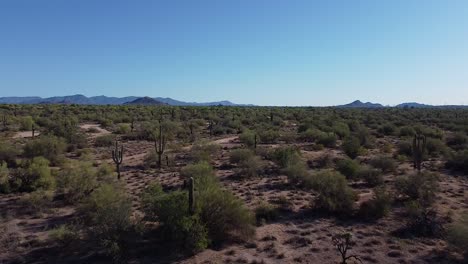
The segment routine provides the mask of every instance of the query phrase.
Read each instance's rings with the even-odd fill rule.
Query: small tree
[[[119,146],[121,147],[119,148],[118,142],[116,139],[114,151],[113,149],[112,152],[112,158],[115,164],[116,164],[116,168],[118,176],[119,181],[121,176],[120,171],[120,165],[122,164],[123,158],[123,146]]]
[[[353,248],[351,247],[355,244],[352,240],[352,234],[350,233],[345,233],[341,234],[333,235],[332,240],[333,244],[339,252],[341,256],[342,260],[341,259],[341,264],[347,264],[347,260],[354,259],[362,263],[361,259],[356,255],[352,255],[348,256],[348,251]]]

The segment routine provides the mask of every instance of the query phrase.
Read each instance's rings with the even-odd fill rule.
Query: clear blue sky
[[[409,101],[437,104],[468,104],[468,0],[371,0],[365,1],[263,0],[205,0],[129,1],[107,0],[0,0],[0,96],[25,96],[30,95],[49,96],[74,94],[119,96],[138,95],[169,97],[187,101],[211,101],[227,99],[239,103],[250,103],[264,105],[332,105],[346,103],[356,99],[391,104]]]

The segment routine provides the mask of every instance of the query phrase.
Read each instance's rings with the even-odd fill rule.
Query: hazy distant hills
[[[353,102],[348,104],[342,105],[337,106],[337,107],[344,108],[380,108],[385,107],[382,105],[377,103],[373,103],[369,102],[364,103],[359,100],[357,100]]]
[[[126,105],[167,105],[167,103],[163,103],[163,102],[156,100],[153,98],[147,97],[143,97],[133,100],[134,101],[123,103]]]
[[[387,107],[404,108],[441,108],[445,109],[454,108],[468,108],[468,106],[464,105],[430,105],[413,102],[402,103],[395,106],[384,106],[381,104],[368,102],[364,103],[359,100],[357,100],[353,102],[348,104],[335,106],[341,108],[383,108]]]
[[[214,106],[218,105],[229,106],[240,106],[229,101],[221,101],[200,103],[179,101],[171,98],[166,98],[156,97],[156,98],[132,96],[126,97],[113,97],[101,96],[87,97],[83,95],[72,95],[70,96],[59,96],[46,98],[36,97],[0,97],[0,104],[69,104],[92,105],[120,105],[132,102],[139,99],[146,98],[142,102],[146,101],[149,104],[155,104],[149,102],[147,98],[152,99],[159,103],[176,106]]]

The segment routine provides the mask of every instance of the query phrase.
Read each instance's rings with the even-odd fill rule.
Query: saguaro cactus
[[[120,146],[120,149],[119,147],[117,139],[116,141],[114,150],[112,150],[112,158],[116,166],[118,177],[119,181],[121,176],[120,171],[120,165],[122,164],[123,158],[123,146]]]
[[[257,147],[257,135],[255,132],[254,137],[254,149],[258,148]]]
[[[209,124],[208,129],[209,127],[210,136],[213,136],[213,128],[214,124],[212,120],[209,120]]]
[[[167,136],[163,135],[162,125],[160,122],[159,127],[159,135],[155,135],[154,139],[155,147],[155,151],[158,156],[158,167],[161,168],[162,166],[162,156],[164,153],[166,145],[166,137]]]
[[[135,126],[135,122],[134,118],[132,118],[130,128],[131,128],[131,132],[133,133]]]
[[[7,128],[8,122],[7,122],[8,120],[6,115],[3,115],[2,118],[2,122],[4,130],[8,129]]]
[[[188,185],[189,205],[189,213],[192,215],[194,212],[194,181],[193,177],[190,177],[188,181]]]
[[[36,137],[35,136],[35,125],[33,122],[31,129],[32,127],[32,138]]]
[[[413,165],[414,169],[417,169],[419,173],[421,171],[421,167],[423,160],[423,156],[425,151],[426,145],[426,136],[424,135],[418,134],[414,136],[412,148],[413,156]]]

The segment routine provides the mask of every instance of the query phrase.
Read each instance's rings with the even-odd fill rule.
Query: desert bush
[[[203,161],[198,163],[186,166],[181,169],[181,176],[187,179],[193,177],[196,183],[197,189],[201,191],[211,188],[218,188],[218,181],[211,166],[206,162]]]
[[[205,141],[198,141],[193,145],[191,153],[192,158],[196,161],[207,161],[211,160],[211,157],[217,153],[220,149],[220,147],[218,144]]]
[[[310,178],[309,184],[319,195],[315,203],[316,207],[325,211],[342,215],[349,215],[353,210],[353,205],[356,198],[357,197],[355,193],[347,184],[346,178],[338,172],[327,170],[313,174]]]
[[[429,237],[439,237],[443,235],[444,229],[443,224],[443,220],[437,213],[434,208],[430,207],[423,203],[420,199],[411,201],[406,204],[406,211],[409,217],[405,231],[411,235]]]
[[[0,193],[10,193],[11,191],[9,175],[9,170],[6,163],[2,162],[0,162]]]
[[[236,149],[230,152],[230,162],[233,163],[237,164],[250,159],[254,156],[255,156],[254,152],[249,149]]]
[[[188,200],[188,196],[187,192],[181,191],[176,191],[168,193],[164,192],[158,183],[153,183],[143,192],[142,199],[143,210],[147,219],[153,221],[159,221],[162,225],[162,233],[165,239],[177,246],[182,247],[191,252],[197,252],[202,250],[209,246],[210,242],[207,230],[197,215],[191,216],[189,213]]]
[[[360,169],[360,166],[358,162],[354,160],[350,159],[343,159],[341,160],[340,160],[336,163],[337,167],[337,169],[340,173],[344,175],[349,179],[355,179],[357,176]]]
[[[416,133],[415,129],[413,127],[407,126],[403,126],[402,128],[401,126],[399,133],[400,137],[413,137]]]
[[[243,160],[239,163],[239,169],[238,173],[241,177],[246,178],[256,177],[261,174],[263,170],[265,165],[263,161],[257,156],[251,156],[250,158]]]
[[[370,186],[373,187],[383,184],[384,182],[383,176],[380,169],[370,168],[372,167],[367,166],[363,166],[358,170],[357,174],[357,178],[362,179]]]
[[[79,239],[79,234],[78,230],[75,229],[75,227],[69,225],[63,224],[49,231],[49,236],[53,241],[57,242],[60,246],[65,247],[69,245],[75,241]]]
[[[468,213],[465,212],[458,221],[457,221],[449,226],[447,233],[447,238],[450,243],[451,244],[456,247],[463,251],[464,251],[465,261],[467,261],[468,259]]]
[[[335,124],[334,122],[332,129],[335,134],[341,139],[345,138],[350,135],[350,131],[349,127],[346,123],[340,122],[336,122]]]
[[[324,133],[319,130],[314,128],[308,128],[307,130],[300,132],[299,139],[306,142],[314,142],[318,139],[320,134],[322,133]]]
[[[346,138],[345,139],[342,146],[343,150],[349,157],[353,159],[357,157],[359,154],[361,148],[361,144],[359,138],[352,136]]]
[[[427,138],[426,143],[426,149],[428,154],[432,156],[436,156],[441,155],[445,153],[447,148],[446,147],[445,143],[442,140],[434,138]]]
[[[294,160],[290,160],[290,161],[287,165],[282,171],[287,175],[290,182],[292,183],[296,183],[302,180],[308,176],[309,174],[308,172],[306,163],[300,159],[292,159]]]
[[[468,136],[464,133],[456,132],[458,133],[455,133],[451,136],[447,138],[447,145],[452,148],[456,150],[460,150],[466,148],[466,146],[468,143]]]
[[[122,258],[125,254],[126,250],[125,246],[126,244],[125,235],[131,230],[132,224],[130,219],[131,213],[131,200],[122,189],[110,184],[103,184],[93,192],[84,202],[80,209],[84,216],[84,219],[89,229],[89,236],[98,241],[99,245],[105,254],[117,260]]]
[[[445,165],[445,167],[453,171],[458,171],[463,172],[463,173],[468,175],[468,150],[464,150],[466,151],[459,151],[453,154],[451,154],[447,161]]]
[[[256,135],[254,131],[249,130],[245,130],[239,137],[239,140],[248,147],[251,148],[255,146],[255,135]],[[259,137],[257,135],[257,141],[260,141]]]
[[[55,179],[52,175],[48,160],[42,157],[36,157],[31,160],[25,160],[21,165],[21,167],[14,171],[9,183],[10,187],[16,186],[13,188],[14,190],[31,192],[39,189],[48,190],[52,190],[55,186]]]
[[[45,190],[36,190],[21,197],[20,203],[27,212],[31,214],[40,214],[50,210],[52,201],[53,199],[53,192]]]
[[[374,190],[375,195],[372,199],[361,204],[358,214],[361,217],[368,220],[372,220],[381,218],[388,215],[390,211],[392,200],[391,195],[383,188],[378,188]]]
[[[280,137],[280,133],[276,130],[270,129],[266,129],[268,130],[261,130],[258,132],[260,140],[260,142],[267,144],[273,144],[277,142],[277,141]]]
[[[397,131],[396,125],[388,123],[386,124],[385,124],[380,127],[379,126],[378,132],[384,135],[389,136],[394,135]]]
[[[279,216],[279,213],[277,208],[269,203],[264,202],[255,208],[255,215],[257,223],[257,225],[261,225],[264,223],[275,221]]]
[[[115,144],[116,136],[114,135],[104,135],[96,137],[94,146],[95,145],[97,147],[110,147],[114,145]]]
[[[98,185],[97,178],[97,169],[89,162],[71,161],[65,164],[63,169],[59,173],[58,180],[58,187],[60,192],[63,193],[65,201],[72,203],[80,202],[84,198],[88,196]]]
[[[401,156],[402,155],[409,157],[412,157],[413,153],[412,148],[412,143],[411,143],[407,141],[400,141],[398,144],[398,152]]]
[[[385,173],[395,172],[397,165],[395,161],[395,160],[390,157],[383,156],[379,156],[370,160],[370,165],[376,168],[380,169]]]
[[[10,167],[15,167],[16,165],[16,159],[19,154],[19,152],[16,147],[6,142],[0,142],[0,163],[4,162]]]
[[[98,133],[101,131],[97,128],[95,127],[91,127],[87,129],[86,132],[89,133]]]
[[[24,116],[19,118],[20,130],[23,131],[27,131],[32,130],[32,125],[33,127],[34,122],[31,116]]]
[[[286,167],[293,161],[300,159],[300,153],[298,148],[294,147],[280,147],[276,149],[272,153],[271,157],[281,168],[285,168]]]
[[[27,158],[32,158],[41,156],[44,157],[52,163],[52,165],[56,165],[60,164],[63,160],[63,154],[66,148],[66,143],[60,138],[53,136],[42,136],[29,142],[24,146],[23,155]]]
[[[417,173],[407,176],[397,178],[396,183],[396,187],[399,192],[413,200],[420,199],[426,204],[429,204],[433,202],[435,198],[435,194],[438,188],[438,174],[429,172],[424,172],[420,173]]]
[[[317,143],[322,145],[326,147],[332,148],[336,146],[337,136],[333,133],[321,133],[318,138],[317,141]]]
[[[130,125],[126,124],[119,124],[115,132],[115,133],[120,134],[126,134],[130,132],[131,130]]]

